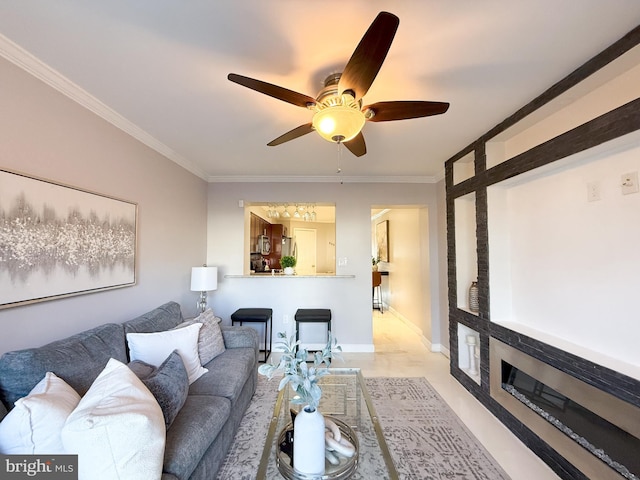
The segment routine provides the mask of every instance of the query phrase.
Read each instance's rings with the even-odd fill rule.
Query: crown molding
[[[444,179],[444,170],[440,176],[349,176],[334,175],[326,176],[268,176],[252,175],[210,176],[198,166],[178,153],[102,102],[85,90],[0,33],[0,56],[4,58],[75,102],[103,119],[191,173],[210,183],[387,183],[428,184],[436,183]]]
[[[382,183],[433,184],[439,181],[437,177],[431,176],[346,176],[339,175],[323,176],[276,176],[244,175],[242,176],[209,176],[206,180],[210,183]]]
[[[206,181],[206,173],[192,162],[183,157],[148,133],[103,103],[86,91],[18,45],[0,33],[0,55],[17,66],[116,127],[180,166]]]

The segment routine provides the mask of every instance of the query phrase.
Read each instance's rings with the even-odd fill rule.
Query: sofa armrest
[[[256,330],[247,326],[230,326],[220,325],[226,349],[227,348],[254,348],[256,351],[256,355],[259,350],[259,337]]]

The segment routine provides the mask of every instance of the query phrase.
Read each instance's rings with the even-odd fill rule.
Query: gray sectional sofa
[[[167,431],[162,480],[214,479],[226,455],[257,385],[258,335],[251,327],[221,326],[226,350],[203,367],[209,370],[191,385],[186,401]],[[170,330],[183,321],[180,306],[174,302],[169,302],[139,317],[121,324],[112,323],[103,325],[41,347],[5,353],[0,359],[0,421],[18,398],[25,397],[49,370],[64,380],[82,396],[89,388],[111,357],[127,364],[128,357],[126,333],[145,333]]]

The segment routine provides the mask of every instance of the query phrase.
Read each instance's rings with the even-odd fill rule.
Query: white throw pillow
[[[78,480],[126,480],[159,479],[162,474],[166,431],[163,414],[155,398],[138,378],[126,365],[112,358],[91,386],[76,408],[67,419],[62,431],[62,441],[67,454],[78,454]]]
[[[61,454],[65,453],[60,434],[67,418],[77,406],[80,400],[78,393],[64,381],[51,372],[47,372],[44,377],[31,391],[28,395],[16,401],[14,407],[0,423],[0,454]]]
[[[199,356],[198,347],[199,332],[203,323],[195,323],[190,326],[175,330],[149,333],[130,333],[126,335],[129,348],[131,361],[140,360],[156,367],[160,366],[173,350],[177,350],[183,361],[188,374],[190,385],[208,370],[202,367]]]

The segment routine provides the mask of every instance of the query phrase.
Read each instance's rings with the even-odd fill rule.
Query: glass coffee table
[[[352,480],[368,480],[372,478],[394,480],[399,478],[384,438],[383,433],[362,375],[360,369],[344,368],[330,368],[331,374],[321,378],[322,396],[319,409],[323,415],[331,417],[348,426],[357,437],[358,449],[357,465],[354,472],[347,477]],[[281,474],[283,465],[278,466],[277,455],[282,460],[279,443],[284,431],[291,421],[290,409],[299,410],[303,406],[290,403],[294,393],[288,385],[278,394],[257,475],[257,480],[272,480],[286,478],[295,478]],[[346,478],[346,476],[332,476],[330,465],[327,461],[327,472],[321,479]]]

